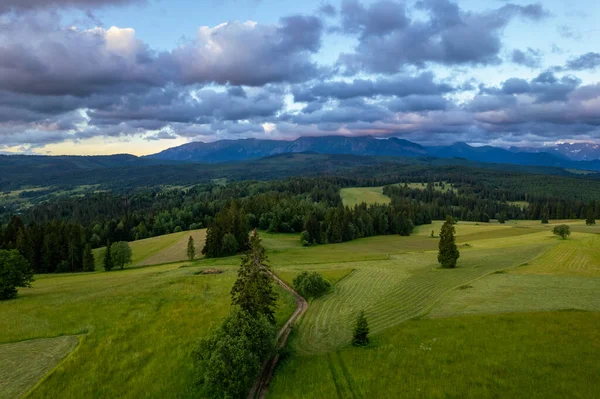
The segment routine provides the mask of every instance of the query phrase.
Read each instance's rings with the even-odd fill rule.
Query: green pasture
[[[387,204],[391,202],[390,198],[382,193],[383,187],[354,187],[352,188],[345,188],[341,189],[340,193],[344,205],[352,207],[361,203],[367,203],[368,205],[375,204]]]
[[[29,396],[33,398],[138,398],[142,397],[165,398],[196,397],[196,377],[191,366],[190,352],[198,340],[219,324],[229,311],[230,301],[229,293],[236,276],[239,258],[229,258],[230,266],[220,267],[225,273],[210,275],[198,274],[204,267],[200,261],[183,268],[178,264],[82,274],[45,276],[34,282],[32,288],[20,289],[18,299],[0,302],[0,355],[12,365],[21,362],[23,373],[9,379],[0,374],[0,387],[8,386],[6,392],[20,391],[31,389],[40,375],[32,380],[31,375],[37,368],[45,371],[57,362],[46,356],[24,357],[19,351],[3,352],[3,345],[25,340],[63,336],[79,336],[79,347],[49,375]],[[281,325],[296,308],[293,297],[278,287],[279,297],[277,319]],[[49,340],[47,351],[56,344]]]
[[[276,370],[269,398],[373,398],[530,397],[534,398],[599,397],[598,386],[588,383],[599,379],[600,305],[600,227],[588,227],[581,221],[552,221],[547,226],[533,220],[503,223],[457,223],[457,244],[462,254],[455,270],[440,269],[436,260],[438,239],[429,237],[439,233],[441,222],[417,227],[410,237],[390,236],[372,237],[339,244],[303,247],[297,234],[260,233],[274,272],[289,283],[303,270],[316,270],[334,284],[330,293],[312,301],[290,341],[290,354]],[[203,237],[204,229],[143,240],[131,243],[136,267],[106,273],[99,266],[94,273],[38,276],[32,287],[20,289],[18,299],[0,302],[0,356],[7,357],[18,375],[0,374],[2,392],[23,392],[36,387],[28,396],[38,398],[123,397],[190,398],[198,395],[189,351],[229,312],[229,295],[241,257],[184,261],[188,236]],[[370,323],[372,343],[364,349],[348,346],[354,317],[363,309]],[[277,320],[282,324],[295,308],[294,298],[278,288],[280,296]],[[55,352],[39,338],[75,337],[80,344]],[[15,346],[20,342],[41,345],[38,352],[52,355],[23,357],[21,364]],[[557,223],[568,223],[574,232],[566,241],[552,235],[551,229]],[[202,269],[223,269],[223,274],[202,275]],[[140,267],[154,262],[162,265]]]
[[[197,230],[185,231],[134,241],[129,243],[132,253],[132,266],[143,266],[170,263],[187,260],[187,244],[190,236],[193,236],[196,253],[196,257],[200,258],[206,235],[206,229],[201,229]],[[103,260],[105,251],[105,247],[93,249],[96,270],[103,270]]]

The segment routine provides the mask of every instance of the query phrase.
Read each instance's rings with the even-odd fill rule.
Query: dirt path
[[[272,273],[270,274],[276,282],[295,297],[296,303],[296,309],[282,328],[281,328],[276,337],[277,344],[278,348],[283,348],[286,343],[293,326],[307,310],[308,305],[307,301],[294,290]],[[277,354],[270,360],[266,361],[263,366],[262,370],[250,392],[248,399],[264,399],[267,395],[270,382],[276,365],[279,359],[279,355]]]

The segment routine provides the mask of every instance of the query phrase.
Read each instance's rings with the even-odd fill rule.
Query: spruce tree
[[[187,246],[187,256],[190,261],[193,261],[195,257],[195,251],[194,240],[192,236],[189,236],[189,238]]]
[[[238,273],[238,277],[231,291],[232,305],[237,305],[242,309],[253,315],[264,314],[271,323],[275,323],[274,311],[276,304],[277,297],[272,282],[272,278],[265,251],[260,242],[261,241],[256,230],[254,230],[250,239],[250,249],[243,259]]]
[[[446,220],[441,229],[440,234],[438,261],[444,268],[454,268],[460,255],[459,251],[455,243],[455,230],[454,226],[455,222],[451,216],[447,216]]]
[[[587,209],[586,224],[588,226],[592,226],[596,224],[594,214],[594,209],[592,205],[590,204]]]
[[[86,244],[84,248],[83,255],[83,271],[94,271],[95,269],[94,257],[92,251],[90,244]]]
[[[106,248],[104,256],[103,264],[105,271],[109,271],[112,270],[113,266],[112,258],[111,253],[111,245],[109,241],[106,246]]]
[[[368,336],[369,332],[368,322],[364,314],[364,311],[361,311],[358,316],[355,325],[353,332],[353,337],[352,344],[355,346],[363,346],[368,344],[369,340]]]
[[[549,211],[548,204],[546,204],[542,212],[542,218],[541,223],[544,224],[548,224],[549,222]]]

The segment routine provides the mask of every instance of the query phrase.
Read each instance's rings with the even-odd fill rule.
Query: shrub
[[[331,285],[323,276],[316,272],[312,272],[304,271],[294,278],[293,283],[295,290],[301,295],[306,298],[316,298],[326,293],[330,289]]]
[[[311,241],[309,232],[307,230],[303,230],[300,236],[300,240],[303,246],[309,246],[311,245]]]

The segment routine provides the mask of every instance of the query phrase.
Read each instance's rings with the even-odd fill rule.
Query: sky
[[[546,0],[542,2],[493,0],[342,1],[222,0],[0,0],[0,153],[76,154],[80,155],[127,153],[143,156],[192,141],[251,138],[292,140],[298,137],[327,135],[399,137],[426,145],[449,144],[460,141],[475,145],[538,147],[565,142],[600,142],[600,2],[589,0]]]

